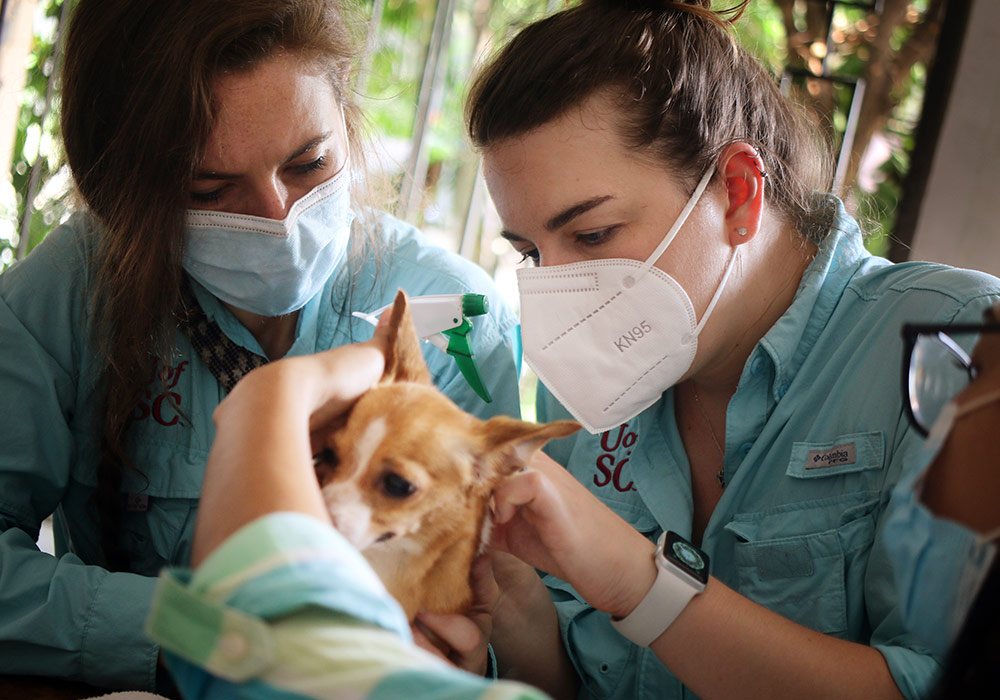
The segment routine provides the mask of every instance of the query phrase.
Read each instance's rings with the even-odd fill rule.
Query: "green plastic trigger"
[[[459,326],[443,331],[444,335],[448,337],[447,353],[455,359],[461,373],[472,388],[485,402],[490,403],[492,398],[481,377],[471,347],[468,336],[473,327],[468,318],[464,318]]]

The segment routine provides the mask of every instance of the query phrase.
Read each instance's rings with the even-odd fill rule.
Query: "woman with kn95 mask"
[[[907,421],[898,386],[902,323],[971,323],[1000,298],[1000,281],[988,275],[926,263],[895,265],[866,253],[858,225],[828,191],[830,179],[816,130],[780,92],[772,76],[735,42],[731,27],[748,3],[687,2],[586,0],[522,29],[476,76],[467,105],[467,122],[507,239],[530,263],[518,275],[524,358],[539,376],[538,419],[575,418],[588,429],[550,445],[529,469],[497,488],[492,544],[499,550],[494,567],[503,593],[492,615],[492,641],[500,675],[534,682],[559,697],[630,698],[916,698],[929,691],[943,658],[903,625],[905,581],[898,581],[879,539],[891,490],[924,439]]]
[[[469,262],[431,245],[414,229],[386,214],[358,205],[362,116],[351,95],[355,35],[335,0],[82,0],[76,4],[67,37],[61,101],[63,139],[82,207],[27,256],[0,276],[0,561],[0,673],[70,678],[101,688],[154,689],[161,674],[158,648],[143,633],[157,574],[163,567],[187,565],[206,458],[214,435],[213,411],[244,374],[270,360],[310,354],[371,337],[372,328],[350,314],[383,307],[402,289],[410,295],[473,293],[489,295],[491,313],[476,319],[471,339],[492,404],[480,400],[449,356],[427,345],[426,358],[435,383],[462,408],[481,416],[518,412],[516,369],[508,332],[517,323],[485,273]],[[55,513],[55,557],[35,547],[43,519]]]

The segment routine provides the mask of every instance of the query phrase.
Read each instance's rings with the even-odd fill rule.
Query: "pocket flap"
[[[884,454],[884,439],[881,431],[842,435],[828,442],[794,442],[786,474],[794,478],[806,479],[819,478],[873,469],[882,469]]]

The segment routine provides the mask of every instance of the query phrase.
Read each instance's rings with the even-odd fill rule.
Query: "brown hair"
[[[62,93],[62,130],[67,156],[78,189],[89,208],[103,225],[97,232],[95,283],[91,301],[97,341],[107,360],[102,384],[105,399],[97,498],[102,545],[109,568],[127,568],[116,534],[122,506],[119,488],[128,461],[122,443],[132,413],[150,375],[153,359],[170,351],[175,330],[174,314],[179,310],[183,244],[182,219],[190,186],[215,117],[211,88],[220,71],[248,71],[278,51],[293,52],[314,63],[329,78],[344,109],[352,153],[359,154],[359,110],[350,99],[349,80],[356,42],[334,0],[81,0],[68,31]]]
[[[830,188],[829,149],[802,111],[781,95],[770,73],[734,41],[730,25],[742,15],[749,0],[722,11],[711,11],[711,0],[690,0],[686,2],[619,0],[584,0],[580,4],[525,27],[475,77],[466,105],[466,122],[472,142],[481,149],[537,128],[603,90],[615,96],[622,115],[618,126],[625,145],[671,167],[690,189],[728,143],[742,140],[757,148],[768,174],[767,198],[802,234],[814,240],[821,238],[829,223],[829,210],[819,206],[813,192]]]

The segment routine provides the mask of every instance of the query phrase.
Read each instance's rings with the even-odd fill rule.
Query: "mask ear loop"
[[[623,279],[622,283],[625,288],[630,288],[640,279],[645,276],[662,255],[675,237],[700,199],[715,172],[715,165],[706,170],[691,196],[661,242],[645,262],[640,266],[635,274],[627,276]],[[699,334],[715,307],[725,287],[737,257],[738,248],[734,248],[733,252],[725,270],[721,281],[694,331],[695,338]]]
[[[702,317],[698,323],[694,331],[695,336],[697,337],[713,311],[725,287],[736,260],[740,248],[734,247],[730,260],[724,272],[722,279],[719,284]]]
[[[953,420],[979,409],[989,404],[1000,400],[1000,390],[996,390],[962,403],[956,407],[956,411]]]
[[[675,237],[697,203],[711,179],[715,171],[715,165],[705,172],[691,196],[661,242],[645,262],[640,266],[635,274],[623,278],[623,287],[630,288],[640,279],[645,276],[662,255]]]

